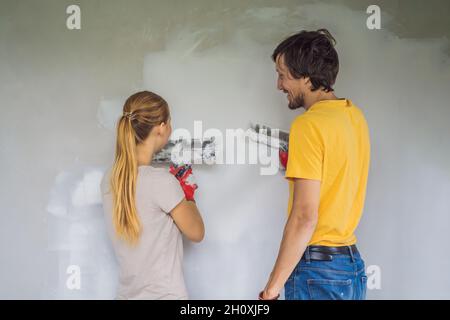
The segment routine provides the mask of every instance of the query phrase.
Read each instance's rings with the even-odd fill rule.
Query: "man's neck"
[[[308,100],[305,96],[305,106],[304,104],[305,110],[307,110],[314,104],[320,101],[327,100],[336,100],[338,99],[334,93],[333,91],[328,92],[322,91],[317,91],[317,93],[314,92],[314,95],[311,95]]]

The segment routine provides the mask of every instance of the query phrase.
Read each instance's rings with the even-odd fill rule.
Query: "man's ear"
[[[303,85],[306,86],[304,87],[309,89],[307,90],[312,90],[312,84],[310,78],[311,77],[304,77],[303,80]]]
[[[304,85],[310,87],[311,84],[310,77],[306,77],[308,76],[304,77],[303,76],[303,81]]]

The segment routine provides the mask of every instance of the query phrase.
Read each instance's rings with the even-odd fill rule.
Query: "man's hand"
[[[194,179],[191,165],[171,165],[169,169],[170,173],[174,175],[180,183],[185,195],[186,200],[190,201],[194,201],[194,195],[195,191],[198,187]]]
[[[258,297],[259,300],[278,300],[278,299],[280,295],[279,293],[274,293],[269,291],[265,289],[266,290],[261,291]]]

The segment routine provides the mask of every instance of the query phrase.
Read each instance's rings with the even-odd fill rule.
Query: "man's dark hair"
[[[287,38],[277,46],[272,55],[274,62],[280,54],[284,57],[284,62],[292,76],[297,79],[304,77],[309,77],[312,85],[312,92],[322,87],[326,92],[333,91],[332,86],[335,82],[339,69],[339,62],[337,53],[334,47],[336,41],[327,29],[320,29],[316,31],[302,31]]]

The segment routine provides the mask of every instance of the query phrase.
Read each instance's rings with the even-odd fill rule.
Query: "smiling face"
[[[291,110],[299,108],[304,107],[305,101],[305,95],[311,92],[309,84],[309,78],[305,78],[295,79],[291,74],[285,64],[283,55],[279,54],[276,59],[276,70],[278,74],[277,84],[277,88],[287,94],[287,98],[289,103],[288,106]]]

